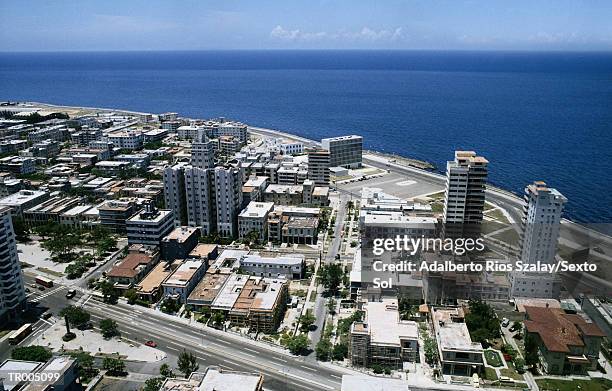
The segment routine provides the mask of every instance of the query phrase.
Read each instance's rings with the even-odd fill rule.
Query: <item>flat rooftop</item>
[[[269,257],[265,257],[258,254],[249,254],[241,258],[241,263],[267,264],[280,265],[299,265],[303,263],[305,258],[303,254],[292,254],[288,256]]]
[[[371,343],[375,344],[394,345],[400,345],[400,339],[418,339],[418,330],[417,323],[413,321],[401,321],[398,310],[398,303],[396,299],[386,299],[381,302],[368,302],[366,305],[366,320],[371,338]]]
[[[483,348],[480,343],[472,342],[467,326],[464,322],[453,321],[457,317],[463,317],[462,311],[458,311],[458,309],[452,308],[448,309],[444,308],[433,308],[433,322],[438,344],[440,350],[452,350],[463,351],[482,352]]]
[[[212,303],[230,275],[229,273],[217,272],[213,273],[206,273],[204,277],[193,290],[188,299],[188,302],[193,301]]]
[[[192,279],[197,272],[207,265],[206,263],[198,260],[186,260],[181,263],[172,274],[168,277],[164,283],[164,285],[183,286],[187,285]]]
[[[242,290],[245,286],[250,277],[249,275],[235,274],[231,274],[224,285],[218,293],[212,304],[213,308],[220,309],[225,309],[227,310],[232,309],[238,298]]]
[[[219,245],[215,244],[210,244],[200,243],[196,245],[196,247],[189,253],[189,257],[198,258],[210,258],[210,254],[216,251]]]
[[[384,378],[364,375],[343,375],[342,380],[341,391],[409,391],[408,381],[397,379]]]
[[[0,204],[10,206],[15,206],[22,205],[38,198],[43,197],[47,194],[45,191],[21,190],[16,193],[10,195],[1,199],[0,200]]]
[[[148,294],[152,293],[156,289],[158,289],[168,276],[172,275],[172,270],[169,263],[164,262],[160,262],[153,268],[137,286],[138,292],[141,293]]]
[[[180,243],[183,243],[191,237],[195,233],[199,231],[199,229],[195,227],[180,226],[174,229],[166,236],[162,240],[162,242],[176,241]]]
[[[259,202],[251,201],[241,212],[238,217],[247,218],[264,218],[274,207],[274,203],[270,202]]]
[[[198,391],[258,391],[263,383],[263,376],[259,374],[254,374],[245,372],[227,371],[220,368],[213,368],[209,367],[199,388]]]

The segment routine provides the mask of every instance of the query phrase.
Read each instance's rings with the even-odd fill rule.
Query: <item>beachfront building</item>
[[[328,150],[317,148],[310,148],[307,150],[308,160],[308,179],[310,179],[318,186],[328,186],[330,182],[330,173],[329,168],[331,167],[330,158],[330,153]]]
[[[370,367],[374,365],[380,365],[397,369],[401,369],[404,362],[413,362],[418,360],[418,328],[416,322],[400,320],[397,299],[385,299],[380,302],[368,302],[364,305],[365,317],[363,321],[355,322],[351,325],[350,334],[349,357],[353,366]]]
[[[137,130],[122,130],[111,133],[106,136],[108,142],[112,142],[115,147],[126,150],[135,150],[142,149],[144,142],[144,136],[142,132]]]
[[[555,263],[555,258],[563,209],[567,199],[558,190],[548,187],[544,181],[536,181],[525,188],[525,202],[522,223],[522,232],[520,242],[520,260],[525,264],[550,264]],[[559,298],[561,282],[557,275],[549,273],[515,272],[511,274],[512,284],[512,297]]]
[[[0,325],[11,319],[15,319],[26,304],[26,298],[19,260],[17,251],[15,235],[13,228],[10,208],[4,206],[0,206],[0,305]]]
[[[485,199],[486,181],[488,173],[488,161],[483,157],[479,156],[473,151],[455,151],[455,160],[447,162],[445,199],[443,213],[443,237],[448,238],[476,238],[480,236]]]
[[[363,137],[355,135],[351,135],[347,136],[343,136],[330,138],[325,138],[321,140],[321,147],[330,152],[330,167],[336,167],[357,168],[361,166],[362,162]]]

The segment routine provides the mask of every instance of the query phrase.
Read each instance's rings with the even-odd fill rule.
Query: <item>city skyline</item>
[[[199,50],[222,49],[362,49],[435,50],[552,50],[607,51],[612,49],[612,28],[608,22],[612,14],[612,4],[596,1],[586,3],[541,1],[533,2],[438,2],[400,1],[387,2],[383,5],[363,2],[294,2],[290,5],[267,1],[256,5],[241,1],[218,4],[207,2],[185,2],[175,3],[160,1],[149,3],[138,1],[120,5],[114,1],[103,3],[78,3],[48,4],[37,0],[18,4],[4,3],[0,8],[4,16],[0,47],[2,52],[47,51]]]

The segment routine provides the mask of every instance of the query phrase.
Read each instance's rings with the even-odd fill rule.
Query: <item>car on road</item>
[[[37,288],[37,284],[33,283],[29,284],[29,286],[33,288]]]
[[[31,291],[29,288],[25,288],[25,292],[28,293],[32,292]]]
[[[508,327],[509,323],[510,325],[510,320],[506,318],[503,318],[501,324],[504,327]]]
[[[75,297],[76,293],[76,291],[75,289],[71,289],[66,293],[65,297],[68,299],[72,299],[71,298]]]
[[[43,291],[45,291],[46,288],[43,286],[38,286],[38,290]]]
[[[41,316],[41,318],[46,320],[52,317],[53,314],[51,312],[47,312],[45,313]]]
[[[149,340],[145,342],[145,345],[151,347],[156,348],[154,347],[158,347],[157,346],[156,342],[152,341],[153,340]]]

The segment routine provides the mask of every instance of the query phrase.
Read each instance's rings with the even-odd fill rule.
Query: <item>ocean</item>
[[[612,53],[461,52],[409,51],[193,51],[186,52],[0,53],[0,100],[26,100],[69,105],[117,108],[158,113],[173,110],[185,116],[203,118],[223,116],[257,126],[282,130],[313,139],[353,133],[363,135],[366,148],[429,161],[441,172],[456,149],[475,150],[490,161],[489,181],[495,185],[520,194],[526,185],[535,180],[543,180],[569,198],[565,217],[584,223],[610,223],[612,216]]]

